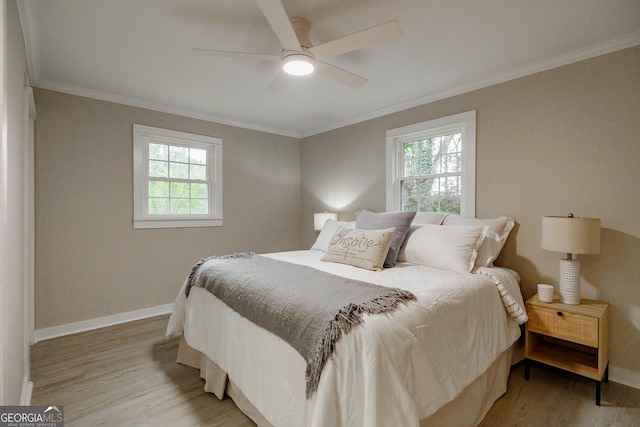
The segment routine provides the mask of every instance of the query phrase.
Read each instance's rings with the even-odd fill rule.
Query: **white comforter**
[[[323,370],[318,390],[309,400],[305,398],[305,360],[284,341],[240,316],[203,288],[193,288],[188,300],[180,290],[167,330],[168,335],[184,334],[187,343],[217,363],[240,388],[251,403],[275,426],[369,426],[418,426],[419,422],[453,399],[488,368],[493,361],[520,337],[518,323],[506,312],[495,278],[513,282],[503,285],[516,305],[523,305],[515,278],[503,269],[497,275],[481,274],[462,274],[407,264],[379,272],[374,272],[341,264],[321,262],[321,251],[294,251],[267,255],[273,258],[306,265],[335,274],[412,291],[418,300],[402,306],[391,314],[365,316],[363,324],[341,338],[332,357]]]

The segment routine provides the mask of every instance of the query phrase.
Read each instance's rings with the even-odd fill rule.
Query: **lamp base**
[[[576,305],[580,304],[580,264],[579,260],[574,260],[562,259],[560,261],[559,296],[561,303]]]

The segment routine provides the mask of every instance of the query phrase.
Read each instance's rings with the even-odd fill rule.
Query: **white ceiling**
[[[296,137],[307,136],[421,104],[631,46],[640,45],[640,0],[282,0],[289,16],[301,16],[312,20],[311,39],[316,45],[392,19],[397,19],[403,34],[399,39],[326,60],[330,63],[367,78],[369,82],[355,90],[321,76],[289,77],[285,87],[277,93],[265,92],[279,72],[279,63],[242,58],[224,58],[195,55],[191,47],[279,54],[281,45],[254,0],[18,0],[27,48],[29,72],[34,86]]]

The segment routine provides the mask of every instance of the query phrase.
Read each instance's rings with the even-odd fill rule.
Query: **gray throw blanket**
[[[232,309],[252,322],[282,338],[300,353],[306,362],[306,398],[310,397],[317,389],[321,372],[341,336],[362,322],[362,313],[383,313],[391,311],[404,302],[415,299],[414,295],[408,291],[380,286],[334,275],[309,267],[272,259],[251,253],[243,253],[203,259],[194,266],[188,279],[185,292],[188,297],[192,286],[205,288]]]

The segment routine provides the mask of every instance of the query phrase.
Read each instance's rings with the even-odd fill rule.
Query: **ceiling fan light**
[[[296,76],[302,76],[310,74],[314,71],[315,68],[313,59],[306,55],[300,54],[295,54],[287,56],[283,60],[283,70],[288,74]]]

